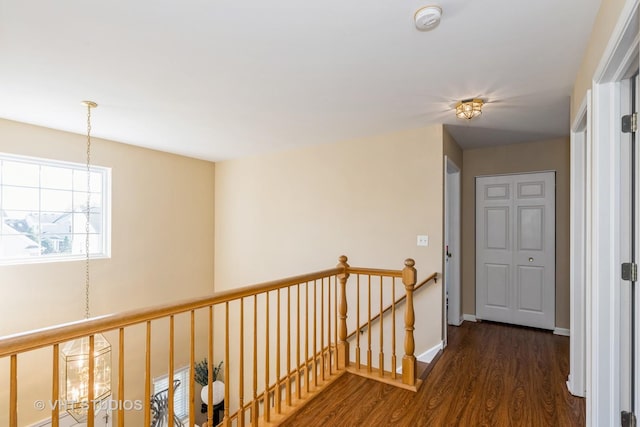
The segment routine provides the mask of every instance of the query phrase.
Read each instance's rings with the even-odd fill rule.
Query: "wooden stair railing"
[[[394,303],[387,305],[382,311],[383,316],[391,311],[395,312],[395,306],[400,305],[407,297],[406,293],[394,301]],[[434,273],[428,277],[414,287],[413,291],[414,295],[420,289],[432,281],[437,284],[437,273]],[[363,323],[357,327],[357,328],[347,335],[347,341],[355,337],[356,333],[364,333],[363,329],[367,327],[367,323]],[[371,319],[371,323],[375,322],[381,317],[380,313],[376,313]]]
[[[413,297],[416,291],[432,281],[437,281],[437,273],[433,273],[416,286],[416,273],[413,260],[407,259],[403,271],[394,271],[369,269],[363,270],[350,268],[350,273],[356,276],[356,320],[351,333],[346,336],[346,341],[356,345],[352,357],[355,363],[347,367],[348,371],[360,375],[415,391],[419,388],[420,384],[416,370],[415,345],[413,334],[415,319]],[[396,335],[404,328],[404,352],[401,363],[402,376],[398,377]],[[404,310],[404,324],[396,326],[396,309],[400,305]],[[361,321],[361,302],[363,282],[366,302],[364,321]],[[384,332],[389,329],[384,322],[387,313],[391,314],[387,320],[391,322],[390,340],[385,341]],[[396,278],[402,280],[400,289],[405,292],[396,299],[397,288]],[[361,335],[367,331],[365,349],[361,348]],[[373,348],[376,344],[378,348],[377,360],[373,356]],[[378,339],[374,344],[374,327],[377,327]],[[366,361],[362,361],[362,353],[366,353]],[[372,302],[377,303],[378,307],[372,307]],[[384,301],[390,301],[389,305],[385,306]],[[391,367],[388,372],[386,366]]]
[[[410,388],[416,385],[413,294],[417,276],[413,259],[406,260],[403,270],[386,270],[350,267],[344,255],[335,268],[238,289],[215,293],[211,296],[154,307],[103,316],[0,338],[0,362],[9,358],[8,384],[1,384],[0,414],[8,414],[8,426],[15,427],[40,420],[18,420],[19,410],[33,405],[34,396],[27,386],[23,390],[18,382],[19,372],[25,372],[37,378],[51,377],[51,403],[59,403],[60,345],[68,341],[88,337],[91,345],[96,334],[112,334],[111,345],[118,366],[111,397],[118,403],[113,410],[115,426],[133,425],[150,426],[151,419],[152,377],[173,372],[180,361],[187,361],[190,370],[188,383],[183,385],[189,391],[188,425],[193,426],[196,421],[194,371],[197,358],[207,357],[211,384],[214,357],[224,361],[225,401],[222,426],[275,425],[345,372],[361,368],[359,339],[355,348],[355,366],[352,366],[347,324],[349,317],[349,301],[356,291],[356,324],[360,330],[360,277],[368,277],[369,286],[367,323],[369,334],[367,369],[372,372],[371,353],[371,322],[377,319],[380,324],[379,378],[385,378],[382,323],[384,291],[382,281],[402,279],[406,295],[396,302],[394,285],[391,289],[392,305],[392,375],[395,380],[395,305],[405,299],[404,332],[404,348],[401,383]],[[127,362],[138,354],[144,354],[144,382],[125,379]],[[52,361],[22,366],[23,355],[43,348],[51,348]],[[371,314],[371,277],[379,277],[380,312],[375,319]],[[172,420],[175,414],[173,381],[168,381],[167,398],[167,416]],[[59,426],[63,403],[46,408],[53,427]],[[143,401],[142,414],[132,412],[120,403],[134,399]],[[213,421],[213,387],[209,387],[207,421],[210,427]],[[143,334],[143,339],[127,341],[125,332],[135,329]],[[153,344],[159,333],[168,340],[168,348]],[[95,379],[90,368],[87,387],[92,395]],[[167,360],[165,368],[157,370],[157,359]],[[357,276],[356,287],[348,285],[349,276]],[[94,427],[94,418],[89,415],[86,425]],[[187,320],[185,329],[178,327],[179,320]],[[185,339],[186,346],[175,346],[180,339]],[[93,408],[89,405],[88,414],[93,415]]]

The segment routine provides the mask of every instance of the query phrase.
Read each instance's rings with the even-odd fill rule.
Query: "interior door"
[[[555,329],[555,171],[525,174],[476,177],[476,318],[548,329]]]

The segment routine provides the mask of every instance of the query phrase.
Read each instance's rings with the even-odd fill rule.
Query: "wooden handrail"
[[[414,292],[424,286],[432,280],[437,284],[437,273],[433,273],[433,274],[429,276],[419,284],[415,286]],[[397,299],[396,301],[388,306],[382,311],[382,315],[386,314],[387,312],[391,310],[394,304],[399,304],[406,299],[406,294]],[[348,340],[355,336],[358,332],[367,327],[368,322],[361,325],[354,331],[348,335],[346,339]],[[371,318],[370,322],[372,323],[376,321],[380,318],[380,312]],[[361,274],[369,274],[363,271]],[[353,268],[349,271],[353,273]]]
[[[133,310],[115,314],[110,314],[40,329],[8,336],[0,337],[0,357],[6,356],[53,345],[94,334],[149,321],[215,305],[262,293],[284,288],[293,285],[335,275],[344,272],[339,267],[316,272],[217,293],[212,296],[195,298],[149,308]]]
[[[402,270],[377,269],[373,268],[352,267],[350,266],[347,270],[348,273],[353,274],[366,274],[374,276],[401,277],[402,277]]]

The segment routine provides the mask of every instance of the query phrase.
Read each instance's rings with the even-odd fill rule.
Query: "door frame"
[[[443,249],[444,271],[444,290],[445,294],[443,311],[445,314],[443,323],[445,331],[448,324],[458,326],[463,322],[461,304],[462,300],[461,285],[461,168],[450,158],[446,155],[444,159],[445,185],[444,216],[445,220],[444,229],[444,239],[445,245]],[[453,256],[447,260],[447,244]],[[446,338],[446,331],[444,337]]]
[[[619,172],[621,163],[621,135],[620,114],[622,81],[633,63],[637,64],[638,44],[638,0],[628,0],[625,4],[605,50],[594,74],[593,83],[592,161],[590,165],[591,179],[591,199],[587,207],[591,217],[591,240],[587,258],[598,262],[590,262],[587,273],[591,280],[587,289],[586,332],[587,341],[586,414],[588,426],[619,425],[621,407],[620,390],[621,384],[620,337],[620,295],[621,233],[619,221],[612,220],[619,217],[621,202],[621,177]]]
[[[589,208],[591,196],[591,172],[590,168],[591,154],[591,90],[589,90],[580,106],[573,125],[570,138],[570,195],[570,347],[570,366],[567,384],[568,389],[573,395],[584,397],[586,389],[586,335],[587,289],[590,289],[590,276],[587,269],[590,264],[590,252],[586,250],[591,246],[591,238],[590,225],[591,221]]]

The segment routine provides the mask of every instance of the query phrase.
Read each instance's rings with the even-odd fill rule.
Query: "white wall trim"
[[[463,314],[463,321],[476,322],[477,322],[476,316],[472,314]]]
[[[611,34],[610,38],[596,69],[593,78],[594,83],[606,81],[619,80],[619,76],[626,62],[624,58],[628,57],[628,53],[624,46],[633,43],[627,38],[636,39],[637,35],[637,23],[633,22],[637,17],[637,11],[640,0],[627,0],[624,5],[621,11],[617,22]]]
[[[588,275],[590,280],[587,284],[586,338],[587,342],[586,420],[588,426],[618,425],[620,420],[621,394],[620,345],[620,294],[619,279],[621,227],[618,220],[620,212],[621,194],[620,157],[621,136],[620,127],[621,103],[621,81],[628,77],[630,65],[638,66],[632,60],[637,52],[638,22],[637,12],[639,0],[626,0],[622,10],[593,78],[593,109],[591,171],[591,199],[587,207],[590,214],[591,243],[587,248]]]
[[[589,219],[588,204],[589,197],[590,170],[589,166],[591,145],[591,107],[592,103],[591,92],[589,89],[578,110],[571,130],[570,147],[570,192],[571,196],[570,203],[570,328],[573,332],[570,336],[570,366],[568,380],[568,387],[572,394],[581,397],[585,397],[586,361],[586,339],[585,335],[586,325],[586,302],[587,284],[589,277],[587,270],[587,252],[586,248],[590,247]]]
[[[417,360],[421,362],[427,363],[431,363],[431,362],[438,352],[443,349],[443,342],[441,341],[440,343],[421,354],[417,356]]]
[[[578,394],[576,394],[576,390],[572,387],[574,387],[574,382],[571,374],[569,374],[567,379],[566,384],[568,391],[573,395],[578,396]]]
[[[422,353],[416,357],[417,361],[425,363],[430,363],[440,350],[444,349],[444,342],[440,341],[438,344]],[[396,369],[396,373],[401,374],[402,372],[402,365]]]
[[[564,328],[560,328],[556,327],[553,332],[556,335],[571,337],[570,329]]]
[[[444,155],[444,183],[445,187],[444,198],[445,223],[444,228],[444,242],[449,248],[454,257],[448,258],[446,252],[446,247],[443,247],[443,269],[444,273],[443,282],[443,294],[449,298],[443,298],[443,340],[446,347],[447,340],[447,325],[459,326],[462,322],[461,308],[462,304],[461,279],[461,221],[461,168],[450,158]]]
[[[615,307],[615,277],[613,273],[617,256],[617,228],[611,218],[616,218],[618,186],[615,177],[616,165],[614,152],[619,137],[614,130],[619,109],[617,83],[607,83],[594,85],[594,134],[592,176],[592,232],[591,259],[599,262],[592,262],[589,274],[592,278],[591,301],[591,348],[587,350],[591,355],[591,364],[590,380],[587,384],[587,394],[590,398],[587,425],[597,426],[606,425],[614,425],[618,414],[619,401],[618,354],[615,325],[619,306]]]

